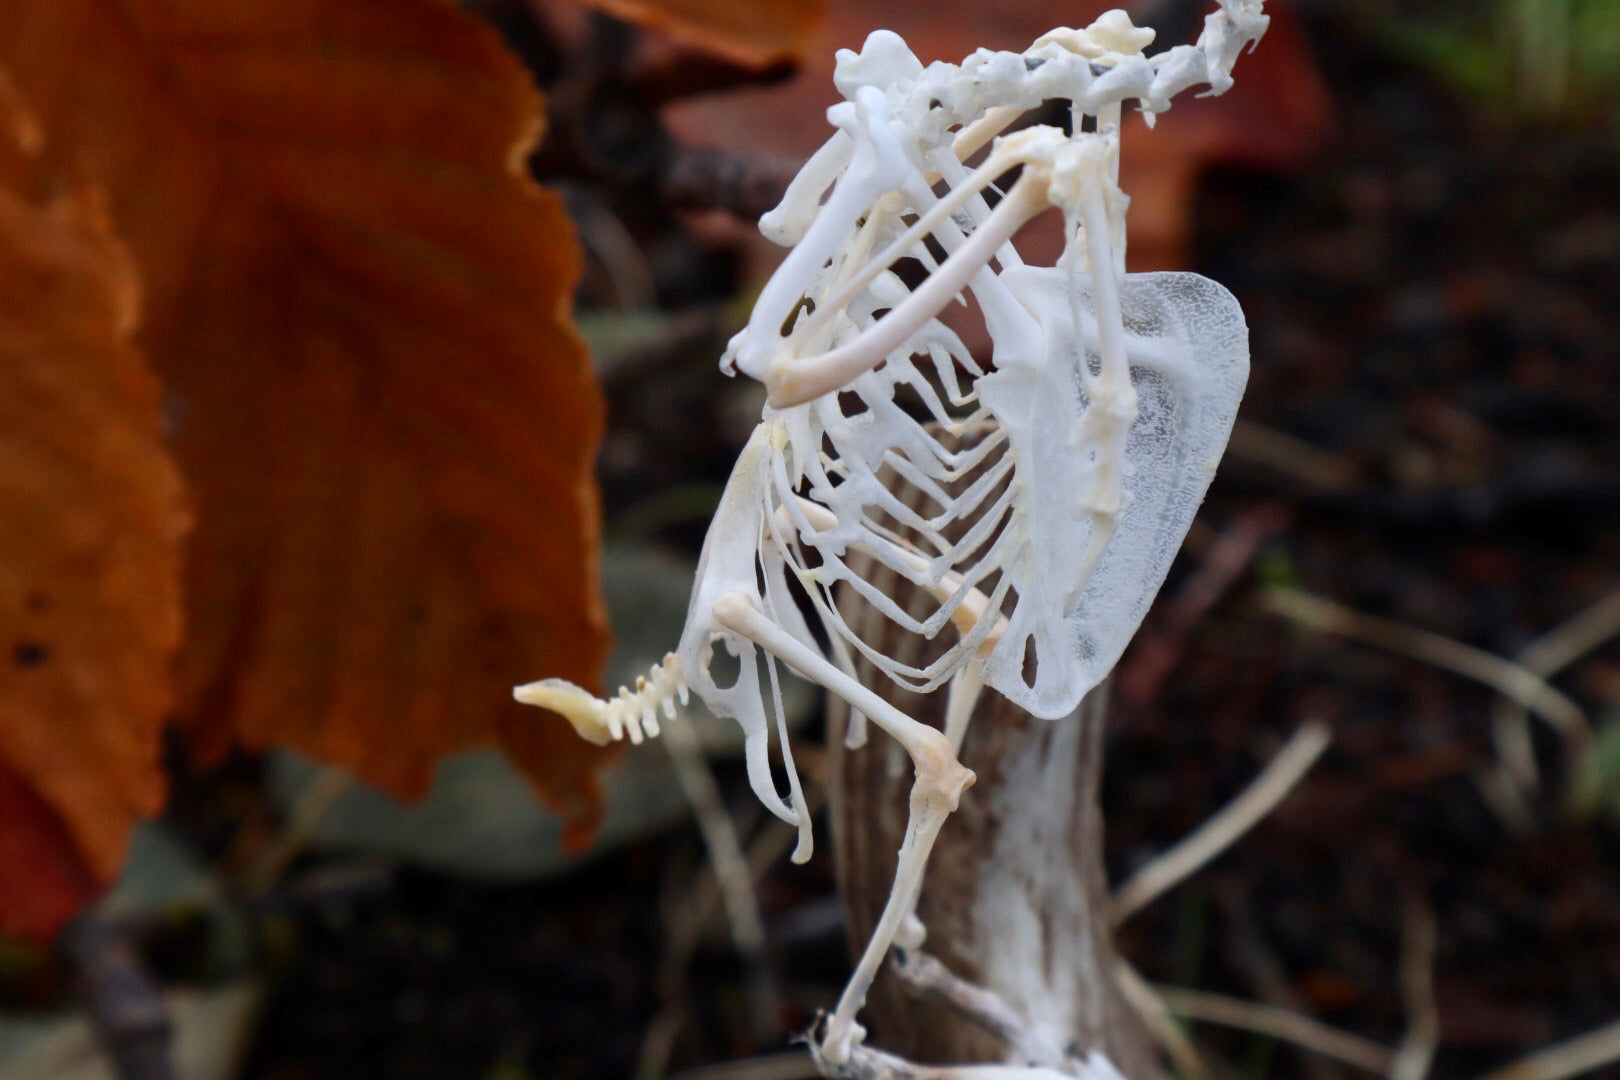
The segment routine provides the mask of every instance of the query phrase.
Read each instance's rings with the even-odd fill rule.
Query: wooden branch
[[[1552,677],[1620,633],[1620,590],[1616,590],[1536,640],[1519,653],[1514,661],[1521,667],[1544,679]],[[1513,779],[1527,790],[1534,790],[1539,779],[1528,730],[1529,710],[1519,701],[1503,696],[1493,707],[1493,732],[1499,754]]]
[[[1190,988],[1154,986],[1153,990],[1171,1014],[1187,1019],[1226,1026],[1275,1038],[1381,1076],[1389,1073],[1394,1056],[1389,1049],[1364,1037],[1335,1029],[1309,1016],[1273,1006]]]
[[[1386,618],[1364,614],[1327,599],[1291,589],[1273,588],[1265,593],[1264,603],[1271,611],[1312,628],[1336,634],[1420,660],[1486,684],[1513,701],[1543,717],[1567,741],[1572,759],[1581,757],[1594,740],[1585,713],[1568,696],[1550,686],[1540,675],[1510,660],[1438,634]]]
[[[1103,861],[1102,822],[1098,802],[1106,690],[1092,693],[1074,715],[1057,721],[1036,720],[991,690],[980,697],[962,748],[962,760],[979,778],[941,834],[928,870],[917,914],[927,929],[927,949],[957,979],[989,992],[1023,1023],[1023,1048],[1045,1047],[1053,1069],[1096,1049],[1133,1080],[1160,1080],[1164,1075],[1151,1039],[1118,988]],[[845,711],[834,705],[827,741],[832,748],[830,805],[838,878],[848,913],[851,941],[864,941],[887,894],[905,822],[910,765],[890,740],[876,739],[856,751],[844,747]],[[917,997],[889,973],[878,979],[864,1016],[875,1043],[917,1065],[1009,1060],[1007,1040],[961,1018],[959,1009],[938,993]],[[916,663],[933,643],[883,631],[888,622],[870,608],[849,603],[845,609],[858,633],[904,663]],[[946,695],[923,697],[902,691],[868,667],[858,665],[857,677],[909,715],[940,726]],[[875,583],[917,612],[934,602],[927,595],[908,596],[900,580],[885,581],[874,572]],[[912,1073],[858,1075],[907,1077],[971,1075]],[[958,446],[982,435],[969,432]]]
[[[1188,836],[1144,866],[1114,894],[1112,917],[1116,926],[1164,892],[1178,884],[1228,848],[1266,816],[1290,793],[1329,745],[1332,733],[1322,721],[1310,721],[1302,725],[1250,786]]]
[[[1434,916],[1426,902],[1414,895],[1408,897],[1403,907],[1403,945],[1400,966],[1400,985],[1408,1020],[1408,1029],[1396,1051],[1389,1073],[1391,1080],[1425,1080],[1429,1073],[1440,1038],[1440,1020],[1434,997],[1434,957],[1437,941],[1437,929]]]
[[[919,995],[934,994],[965,1018],[1002,1041],[1013,1056],[1030,1060],[1063,1060],[1063,1048],[1044,1044],[1031,1029],[1027,1019],[1019,1014],[995,992],[968,982],[953,973],[937,959],[925,953],[916,951],[895,957],[893,969],[911,991]]]
[[[1620,1020],[1596,1030],[1534,1053],[1502,1069],[1492,1072],[1481,1080],[1563,1080],[1620,1061]]]

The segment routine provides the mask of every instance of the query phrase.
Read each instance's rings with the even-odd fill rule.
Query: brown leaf
[[[601,429],[601,399],[567,312],[580,254],[558,198],[533,186],[523,166],[539,130],[540,100],[488,26],[437,0],[0,0],[0,60],[53,125],[54,166],[81,165],[115,195],[114,212],[149,281],[150,317],[143,339],[177,402],[174,445],[197,495],[198,525],[188,559],[189,638],[182,663],[183,720],[210,757],[236,739],[253,747],[289,743],[407,798],[423,793],[440,754],[499,741],[526,767],[543,797],[581,821],[595,811],[594,750],[510,702],[510,684],[542,674],[594,683],[608,643],[596,578],[598,510],[591,468]]]
[[[885,27],[900,34],[923,63],[939,60],[955,64],[978,48],[1022,50],[1055,25],[1084,26],[1103,11],[1118,4],[1112,0],[1035,0],[1014,4],[969,0],[826,0],[821,29],[791,79],[765,86],[743,87],[720,94],[683,98],[664,110],[672,131],[685,143],[725,147],[740,153],[793,160],[804,160],[833,133],[826,116],[827,108],[842,100],[833,83],[836,49],[860,50],[870,32]],[[745,231],[758,234],[750,222]]]
[[[0,932],[48,943],[63,925],[103,891],[105,884],[87,867],[80,843],[62,819],[31,785],[0,765]],[[126,839],[130,824],[127,819],[122,824]]]
[[[1266,7],[1272,23],[1256,48],[1240,57],[1234,72],[1235,86],[1217,98],[1186,95],[1149,130],[1138,114],[1127,115],[1121,164],[1122,186],[1130,195],[1130,266],[1133,271],[1185,268],[1192,262],[1192,207],[1205,173],[1213,167],[1234,167],[1257,172],[1288,173],[1308,163],[1332,125],[1332,104],[1294,4],[1275,1]]]
[[[1221,97],[1199,98],[1197,89],[1181,96],[1150,132],[1136,109],[1127,109],[1121,162],[1123,187],[1130,196],[1128,268],[1134,272],[1190,266],[1190,209],[1202,178],[1212,165],[1281,172],[1303,166],[1332,124],[1332,108],[1294,3],[1272,0],[1266,9],[1273,23],[1257,48],[1238,59],[1234,87]],[[830,135],[825,109],[840,99],[832,83],[833,47],[859,49],[870,30],[885,26],[901,34],[924,63],[940,59],[954,64],[979,47],[1021,51],[1054,25],[1084,26],[1108,8],[1119,6],[1114,0],[1035,0],[1018,4],[988,4],[980,0],[829,0],[823,46],[806,58],[794,78],[781,84],[683,100],[665,110],[668,127],[684,142],[723,147],[745,155],[803,159]],[[1036,260],[1056,254],[1062,236],[1051,229],[1031,238],[1030,256]],[[773,264],[780,255],[750,227],[741,230],[763,263]],[[1180,42],[1160,38],[1147,51],[1156,53]],[[1202,29],[1202,18],[1193,20],[1192,34]]]
[[[827,108],[842,100],[833,82],[836,48],[860,49],[871,31],[884,27],[899,33],[922,62],[958,63],[978,48],[1023,50],[1056,25],[1084,26],[1119,0],[1035,0],[1014,4],[966,0],[828,0],[825,22],[818,39],[791,79],[765,86],[739,88],[725,93],[682,98],[665,107],[663,115],[671,133],[685,144],[718,147],[754,160],[804,161],[834,132],[827,120]],[[745,248],[749,262],[761,269],[775,266],[783,250],[764,238],[752,222],[726,222],[715,218],[705,223],[709,228],[731,228],[729,239]],[[1051,221],[1038,222],[1019,243],[1028,247],[1035,260],[1055,255],[1063,240]],[[956,325],[970,349],[988,349],[989,339],[968,323]]]
[[[750,68],[761,68],[781,60],[802,56],[823,17],[826,0],[596,0],[579,1],[626,21],[658,30],[703,50],[720,55]]]
[[[36,170],[42,134],[7,84],[0,86],[0,781],[0,929],[47,936],[118,872],[134,821],[157,812],[164,792],[158,741],[171,700],[170,659],[180,637],[180,545],[187,519],[179,476],[161,443],[159,385],[131,343],[137,312],[136,275],[101,203],[82,187],[47,182]]]

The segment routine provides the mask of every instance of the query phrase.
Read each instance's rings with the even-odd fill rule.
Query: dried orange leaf
[[[543,796],[581,821],[594,812],[596,755],[559,725],[537,724],[509,699],[512,680],[540,673],[596,681],[608,642],[596,577],[598,506],[591,472],[603,405],[568,313],[580,253],[558,198],[533,186],[523,162],[539,131],[539,97],[488,27],[441,0],[0,0],[0,56],[73,154],[114,196],[114,212],[149,281],[149,318],[143,339],[175,399],[174,446],[196,494],[199,527],[188,549],[189,636],[182,663],[183,720],[202,746],[291,744],[407,798],[424,792],[436,758],[453,749],[498,741],[515,754]]]
[[[53,939],[63,925],[103,891],[106,885],[87,867],[79,842],[61,818],[32,787],[0,765],[0,934],[20,936],[43,942]]]
[[[700,49],[723,56],[747,67],[763,67],[779,60],[801,56],[822,19],[825,6],[824,0],[640,0],[581,0],[581,2],[624,20],[658,30]]]
[[[1122,161],[1122,186],[1131,193],[1131,267],[1139,271],[1178,268],[1192,261],[1192,208],[1204,176],[1213,167],[1234,167],[1262,172],[1288,172],[1305,166],[1331,127],[1331,102],[1294,4],[1274,2],[1266,6],[1271,21],[1262,45],[1240,59],[1237,84],[1224,95],[1180,102],[1149,130],[1139,116],[1128,117],[1124,137],[1131,151]]]
[[[180,546],[187,519],[178,473],[161,443],[159,385],[131,343],[138,308],[134,265],[112,232],[104,207],[83,188],[43,183],[35,167],[43,136],[6,85],[0,96],[0,929],[47,936],[118,871],[135,820],[158,811],[164,787],[158,756],[161,728],[171,703],[170,660],[180,636]]]

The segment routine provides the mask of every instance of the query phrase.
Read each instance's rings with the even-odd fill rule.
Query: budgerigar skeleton
[[[1129,102],[1152,118],[1189,86],[1224,92],[1238,54],[1267,28],[1260,0],[1220,0],[1196,43],[1145,56],[1154,34],[1112,10],[1084,29],[1054,29],[1022,53],[980,50],[959,64],[921,64],[897,34],[875,31],[860,52],[840,51],[834,81],[846,100],[827,112],[836,132],[807,162],[761,230],[791,249],[721,362],[767,386],[769,404],[737,463],[708,532],[680,645],[634,687],[605,702],[559,679],[519,687],[518,699],[559,712],[592,742],[653,737],[690,693],[744,729],[748,779],[765,806],[800,830],[796,861],[811,854],[810,818],[784,733],[778,661],[850,704],[854,745],[872,722],[902,745],[915,766],[908,827],[890,897],[862,958],[820,1036],[819,1054],[837,1064],[864,1033],[855,1019],[878,967],[897,935],[921,935],[912,913],[935,836],[975,777],[956,758],[974,701],[985,685],[1041,718],[1064,718],[1110,671],[1152,600],[1205,492],[1228,437],[1248,371],[1247,332],[1238,303],[1218,285],[1189,273],[1124,273],[1126,198],[1118,186],[1121,109]],[[856,653],[902,687],[949,693],[944,732],[908,717],[853,677]],[[927,641],[926,662],[903,663],[854,631],[844,613],[855,601],[873,605],[896,626]],[[1024,225],[1051,208],[1061,213],[1063,250],[1052,266],[1025,263],[1015,241]],[[991,354],[974,356],[940,315],[965,296],[978,308]],[[873,567],[932,596],[932,611],[918,618],[879,585]],[[1069,106],[1069,124],[1010,127],[1054,101]],[[736,677],[718,682],[710,668],[716,644],[738,659]],[[780,792],[768,751],[774,725],[788,790]],[[823,628],[827,652],[807,623],[800,597]]]

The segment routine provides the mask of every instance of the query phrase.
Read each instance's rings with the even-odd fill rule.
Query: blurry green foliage
[[[1505,113],[1522,122],[1570,124],[1605,123],[1620,135],[1620,111],[1614,104],[1620,88],[1620,3],[1615,0],[1496,0],[1489,4],[1447,5],[1446,14],[1392,21],[1383,29],[1386,47],[1430,71],[1487,108]]]
[[[1620,827],[1620,712],[1612,712],[1599,727],[1596,744],[1581,762],[1570,791],[1571,804],[1578,817],[1585,819],[1601,815]]]
[[[1289,551],[1281,545],[1273,545],[1263,550],[1255,560],[1255,574],[1263,588],[1272,589],[1303,590],[1303,579],[1296,564]]]

